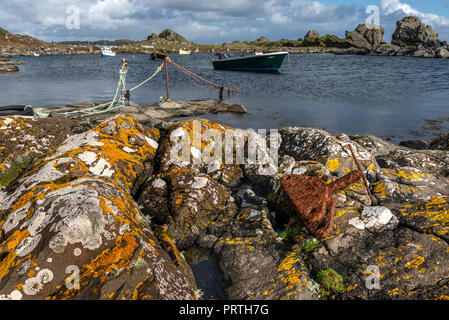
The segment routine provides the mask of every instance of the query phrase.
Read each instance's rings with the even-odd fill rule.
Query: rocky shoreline
[[[230,128],[199,118],[161,125],[119,113],[109,119],[98,119],[98,125],[89,126],[63,117],[49,118],[14,116],[0,117],[0,139],[5,142],[0,149],[0,299],[199,299],[209,289],[198,287],[199,280],[193,271],[197,263],[210,259],[217,265],[217,272],[224,281],[224,296],[228,299],[278,299],[301,300],[334,299],[449,299],[449,255],[448,219],[449,145],[447,136],[435,140],[426,151],[394,145],[373,136],[334,136],[324,131],[310,128],[284,128],[279,131],[279,141],[253,133]],[[377,203],[372,204],[361,182],[335,194],[336,212],[331,236],[322,241],[313,238],[302,225],[285,226],[294,211],[280,184],[282,177],[292,174],[314,176],[328,183],[356,168],[347,147],[351,144],[365,171]],[[212,147],[204,134],[209,128],[223,138],[229,131],[244,136],[243,146],[266,140],[269,150],[261,149],[263,164],[253,163],[246,154],[242,162],[223,164],[210,157],[197,162],[198,153]],[[192,143],[190,162],[176,160],[172,155],[180,138]],[[199,130],[204,135],[199,145],[192,139]],[[202,250],[208,254],[191,259],[194,250]],[[79,277],[67,278],[73,270],[78,270]],[[274,156],[276,150],[279,157],[277,166]]]
[[[429,26],[424,24],[418,17],[408,16],[398,21],[391,43],[387,43],[384,39],[384,27],[376,25],[361,24],[353,31],[346,31],[345,39],[328,33],[322,37],[316,30],[311,30],[302,38],[295,40],[284,39],[277,41],[271,41],[263,36],[254,41],[235,41],[231,43],[215,44],[198,44],[190,41],[173,31],[168,29],[158,34],[153,33],[144,41],[121,40],[114,41],[114,51],[121,53],[138,53],[147,54],[155,51],[177,53],[180,49],[185,48],[195,52],[215,52],[219,51],[240,52],[244,51],[251,52],[255,50],[268,52],[279,51],[288,51],[292,53],[325,53],[343,55],[362,55],[436,58],[449,59],[449,47],[447,42],[438,40],[438,33]],[[0,48],[5,54],[30,56],[34,54],[47,55],[86,54],[100,54],[98,43],[83,44],[83,42],[51,44],[26,36],[15,35],[4,31],[5,39],[2,43],[0,33]]]

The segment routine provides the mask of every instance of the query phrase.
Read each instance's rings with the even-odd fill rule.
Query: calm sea
[[[324,129],[336,134],[344,132],[350,134],[371,134],[391,139],[395,142],[416,138],[432,140],[436,135],[449,132],[449,60],[387,57],[343,56],[316,54],[291,55],[291,72],[287,59],[280,73],[276,74],[218,71],[214,71],[211,63],[213,53],[198,53],[186,56],[170,55],[174,61],[211,81],[232,88],[241,88],[241,92],[226,99],[232,103],[240,103],[246,106],[249,112],[245,115],[219,114],[204,117],[238,128],[260,128],[271,129],[289,126],[303,126]],[[76,102],[111,100],[115,92],[122,57],[129,61],[128,86],[134,86],[151,74],[161,62],[151,61],[147,55],[120,54],[113,58],[103,58],[97,55],[22,57],[14,58],[26,62],[18,73],[0,75],[0,105],[29,104],[35,106],[56,107]],[[172,100],[218,98],[218,90],[199,84],[170,66],[169,73]],[[131,100],[143,105],[155,103],[165,94],[165,73],[160,73],[150,82],[132,93]]]

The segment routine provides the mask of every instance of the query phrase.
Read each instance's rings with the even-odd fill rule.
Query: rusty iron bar
[[[365,174],[359,161],[356,156],[351,144],[349,144],[349,148],[351,152],[353,158],[360,172],[361,170],[362,174],[362,178],[364,183],[364,185],[369,196],[373,205],[377,202],[374,198],[370,191],[367,179]]]

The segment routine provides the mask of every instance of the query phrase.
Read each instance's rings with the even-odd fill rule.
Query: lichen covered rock
[[[0,141],[2,141],[0,148],[0,189],[5,187],[21,174],[24,169],[36,158],[41,157],[64,141],[72,132],[73,123],[68,119],[44,119],[36,117],[13,116],[7,117],[0,117]]]
[[[183,252],[195,248],[208,253],[225,285],[226,297],[232,299],[439,299],[449,296],[446,282],[449,277],[448,248],[449,154],[447,150],[417,150],[395,145],[371,136],[334,136],[322,130],[306,128],[285,128],[267,135],[231,128],[205,120],[192,119],[177,123],[161,131],[143,126],[130,117],[117,116],[86,132],[75,135],[45,151],[45,156],[28,167],[21,176],[0,193],[0,299],[195,299],[203,288],[197,288],[195,276]],[[335,213],[331,235],[321,241],[312,237],[301,222],[288,226],[288,218],[294,214],[293,204],[281,184],[283,177],[291,175],[310,176],[328,185],[357,168],[347,146],[353,146],[377,203],[372,203],[361,180],[334,195]],[[338,288],[331,288],[322,277],[331,273],[338,281]]]
[[[259,156],[267,161],[261,163],[249,161],[246,153],[238,162],[238,156],[234,151],[230,155],[230,162],[225,162],[226,146],[224,142],[221,150],[207,147],[218,145],[219,140],[225,141],[226,135],[231,133],[238,137],[235,141],[234,148],[247,147],[254,141],[261,143],[263,138],[253,133],[237,130],[204,120],[187,120],[171,127],[161,143],[160,171],[156,177],[148,183],[139,202],[143,207],[152,207],[153,219],[164,221],[179,250],[185,250],[195,245],[211,252],[229,286],[225,289],[230,299],[310,299],[318,297],[307,288],[312,281],[302,258],[291,251],[287,251],[278,235],[273,229],[265,199],[259,196],[247,185],[242,183],[246,181],[259,181],[265,177],[272,180],[277,171],[266,149]],[[179,141],[187,142],[188,158],[183,160],[178,153]],[[213,141],[207,139],[195,141],[198,136],[214,136]],[[152,206],[156,203],[161,203],[162,210],[162,214]]]
[[[191,299],[195,297],[192,281],[185,273],[181,263],[172,260],[168,253],[163,250],[130,194],[140,175],[151,174],[153,160],[158,146],[159,132],[140,125],[131,118],[118,116],[87,132],[71,137],[36,164],[35,168],[23,177],[20,184],[15,190],[0,194],[2,201],[0,207],[0,225],[2,232],[0,248],[0,293],[7,297],[12,295],[28,299]]]
[[[385,31],[381,26],[368,24],[359,24],[355,30],[351,32],[346,30],[346,39],[352,42],[356,47],[368,50],[372,50],[376,46],[382,44],[386,44],[383,38]]]

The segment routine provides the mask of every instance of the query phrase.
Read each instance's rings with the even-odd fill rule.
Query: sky
[[[14,33],[31,35],[43,40],[50,41],[116,39],[142,40],[152,33],[158,33],[167,28],[179,33],[189,40],[199,43],[219,43],[236,41],[254,40],[263,35],[271,40],[302,38],[311,28],[323,34],[334,34],[344,38],[346,30],[354,30],[358,24],[378,21],[385,29],[385,40],[389,42],[396,26],[396,21],[407,15],[417,16],[425,23],[431,25],[440,35],[440,40],[449,41],[449,0],[318,0],[314,1],[306,0],[85,0],[81,1],[71,0],[0,0],[0,27]]]

